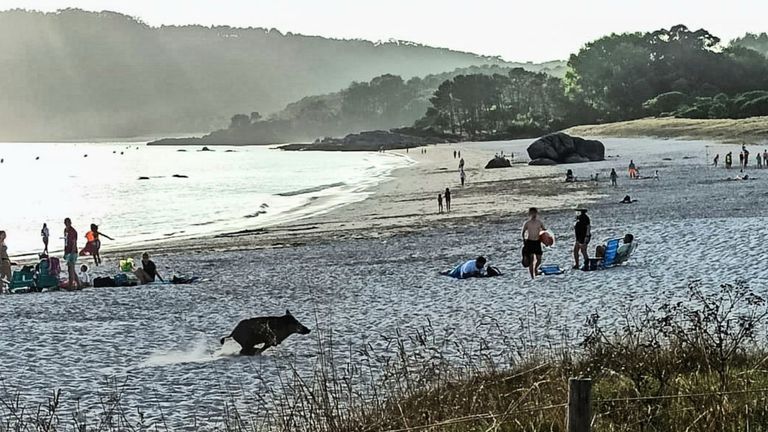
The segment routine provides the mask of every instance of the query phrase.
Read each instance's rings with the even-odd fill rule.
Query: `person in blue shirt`
[[[480,277],[484,275],[485,271],[485,266],[487,262],[486,257],[480,256],[473,260],[470,260],[456,267],[452,270],[444,273],[445,275],[460,279],[464,279],[474,277]]]

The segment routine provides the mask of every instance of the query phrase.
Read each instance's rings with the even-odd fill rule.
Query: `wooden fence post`
[[[591,407],[592,400],[591,395],[591,388],[592,386],[591,379],[585,378],[569,378],[569,385],[566,421],[567,432],[590,432],[592,412]]]

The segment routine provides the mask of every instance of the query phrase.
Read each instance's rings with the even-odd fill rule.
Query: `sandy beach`
[[[391,338],[397,334],[412,335],[428,326],[437,334],[505,362],[514,357],[514,351],[578,342],[585,317],[598,312],[605,323],[620,324],[625,310],[686,299],[686,285],[694,279],[712,287],[741,278],[757,285],[768,280],[762,244],[766,227],[768,170],[748,169],[754,180],[728,181],[740,172],[707,166],[711,156],[737,147],[702,142],[606,139],[607,161],[569,166],[582,179],[599,172],[599,181],[563,183],[565,167],[531,167],[522,162],[508,169],[485,170],[481,167],[498,151],[513,152],[519,160],[528,141],[455,145],[467,162],[468,185],[460,188],[452,146],[429,146],[426,156],[414,150],[404,155],[416,161],[370,192],[370,198],[301,221],[257,231],[152,247],[160,273],[202,277],[202,282],[191,285],[93,289],[0,297],[0,323],[6,330],[0,344],[8,371],[0,374],[9,396],[18,393],[26,406],[45,401],[52,388],[63,389],[62,401],[98,411],[98,396],[119,381],[125,407],[144,412],[148,421],[184,425],[193,421],[220,422],[226,403],[251,410],[268,409],[269,397],[288,373],[311,377],[323,348],[319,342],[332,336],[334,356],[378,374],[392,351]],[[574,206],[583,203],[589,208],[595,241],[632,232],[640,246],[626,267],[594,272],[572,271],[531,281],[519,261],[519,232],[527,206],[541,206],[543,219],[559,240],[545,252],[545,262],[570,268]],[[238,347],[218,342],[239,320],[253,316],[282,314],[287,309],[314,331],[310,337],[294,336],[277,348],[253,359],[234,355]],[[440,276],[438,272],[481,253],[505,273],[503,277],[460,281]],[[437,215],[436,194],[447,186],[455,192],[452,214]],[[632,158],[646,176],[658,170],[660,179],[629,180],[624,169]],[[106,249],[106,272],[126,253]],[[620,174],[619,187],[612,188],[606,174],[614,166]],[[638,201],[630,206],[617,203],[627,193]],[[446,345],[446,356],[462,355]]]

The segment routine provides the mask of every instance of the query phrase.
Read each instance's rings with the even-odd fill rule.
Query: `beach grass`
[[[667,117],[665,118],[648,118],[621,122],[593,125],[583,125],[570,128],[564,132],[574,135],[600,137],[646,137],[673,138],[697,140],[709,140],[727,143],[748,144],[756,144],[768,141],[768,117],[755,117],[743,119],[688,119]]]

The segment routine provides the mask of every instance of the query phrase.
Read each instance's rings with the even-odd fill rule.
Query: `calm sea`
[[[38,252],[42,247],[40,232],[43,223],[47,223],[51,234],[51,250],[61,250],[63,246],[63,219],[69,216],[82,238],[91,223],[97,223],[102,231],[116,240],[102,240],[104,250],[114,245],[141,246],[142,242],[179,238],[264,226],[300,218],[363,198],[394,169],[412,163],[407,159],[393,154],[310,152],[286,152],[266,147],[217,147],[209,153],[198,148],[154,147],[133,143],[0,143],[0,183],[4,192],[0,228],[8,233],[7,242],[11,256]]]

